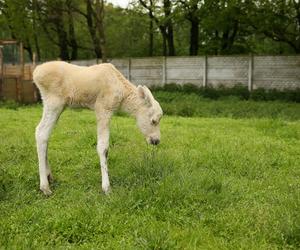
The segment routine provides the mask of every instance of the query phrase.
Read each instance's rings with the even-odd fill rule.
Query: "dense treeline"
[[[155,56],[163,55],[170,56],[178,55],[227,54],[257,53],[262,54],[288,54],[300,52],[300,4],[298,0],[158,0],[132,0],[127,10],[109,4],[102,0],[0,0],[0,39],[12,38],[23,42],[29,58],[36,52],[38,60],[47,60],[57,58],[68,60],[95,58],[101,58],[105,61],[109,57],[122,57]]]

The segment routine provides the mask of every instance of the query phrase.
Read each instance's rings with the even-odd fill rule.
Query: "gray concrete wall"
[[[249,90],[260,88],[269,89],[293,89],[300,88],[300,55],[292,56],[228,56],[166,57],[139,58],[123,59],[114,59],[110,60],[124,75],[128,79],[136,85],[141,84],[149,86],[161,86],[168,83],[186,84],[191,83],[199,87],[206,86],[216,87],[222,85],[229,87],[239,84],[247,86]],[[33,65],[25,65],[24,72],[21,82],[17,85],[17,80],[20,75],[20,67],[12,65],[5,65],[3,72],[4,78],[0,87],[1,92],[0,97],[7,99],[19,99],[24,102],[36,102],[36,90],[32,82],[32,75]],[[95,60],[82,60],[80,61],[73,61],[72,63],[83,66],[88,66],[100,63]]]
[[[142,58],[120,59],[114,59],[110,60],[124,75],[127,78],[136,85],[143,84],[149,86],[156,85],[163,85],[167,83],[173,83],[182,84],[191,83],[199,86],[209,86],[216,87],[222,85],[229,87],[239,84],[246,86],[250,89],[255,89],[261,87],[267,89],[275,88],[278,89],[291,89],[300,88],[300,55],[293,56],[210,56],[206,57],[202,56],[190,57],[162,57]],[[96,63],[96,60],[90,60],[88,61],[77,61],[71,62],[80,65],[92,65]]]

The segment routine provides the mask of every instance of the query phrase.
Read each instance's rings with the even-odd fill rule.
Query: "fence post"
[[[166,70],[167,72],[166,65],[166,58],[167,57],[163,56],[162,61],[162,84],[165,85],[167,81],[167,77],[166,72],[167,74]]]
[[[22,83],[24,75],[24,51],[23,44],[24,43],[20,42],[19,47],[20,59],[19,64],[20,62],[20,74],[17,78],[16,83],[16,93],[17,101],[20,102],[22,101]]]
[[[207,86],[207,55],[204,56],[203,69],[203,87],[206,88]]]
[[[37,102],[38,100],[38,90],[35,84],[33,82],[33,96],[34,102]],[[36,66],[36,54],[34,51],[32,61],[31,76],[31,80],[32,78],[33,72]]]
[[[253,56],[251,53],[249,56],[249,61],[248,76],[248,90],[251,92],[253,89]]]
[[[131,81],[131,58],[128,58],[128,73],[127,71],[128,75],[128,80]]]

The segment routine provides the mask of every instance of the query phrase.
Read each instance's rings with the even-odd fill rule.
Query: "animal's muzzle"
[[[158,145],[160,142],[160,140],[158,139],[151,138],[150,141],[151,144],[154,145]]]

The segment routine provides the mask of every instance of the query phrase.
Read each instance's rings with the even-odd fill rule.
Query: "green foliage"
[[[152,90],[157,91],[175,92],[188,94],[193,93],[203,97],[215,100],[226,97],[234,96],[241,100],[267,101],[272,101],[277,100],[291,102],[300,102],[300,89],[298,88],[293,90],[287,89],[282,90],[272,89],[268,90],[261,88],[256,89],[250,92],[246,86],[239,84],[232,87],[226,87],[221,85],[216,88],[210,87],[203,88],[192,84],[179,85],[174,83],[170,83],[163,86],[153,87],[152,86]]]
[[[268,91],[262,88],[258,88],[258,89],[252,91],[250,97],[254,100],[266,101],[279,100],[289,101],[298,102],[299,104],[300,100],[300,90],[299,88],[295,90],[289,90],[287,89],[282,91],[274,89],[268,90]]]
[[[249,100],[241,100],[241,95],[234,96],[232,95],[220,97],[220,92],[213,90],[215,92],[209,92],[211,98],[204,97],[201,93],[183,93],[178,91],[172,92],[159,90],[155,90],[153,93],[156,98],[160,103],[165,114],[172,115],[198,117],[196,116],[205,117],[219,117],[242,118],[253,118],[257,117],[264,118],[274,118],[292,120],[300,120],[299,104],[298,103],[274,101],[270,102]],[[218,99],[214,99],[216,95],[219,95]]]
[[[22,105],[12,100],[6,100],[4,101],[0,101],[0,107],[8,109],[16,110]]]
[[[65,110],[50,140],[49,157],[55,180],[51,185],[54,193],[51,197],[44,197],[38,189],[38,171],[34,137],[34,131],[42,113],[42,106],[28,107],[21,107],[17,111],[1,108],[0,132],[0,246],[5,249],[300,249],[299,231],[300,211],[299,183],[300,173],[299,163],[300,133],[299,116],[297,121],[290,122],[282,116],[278,119],[261,117],[260,109],[270,110],[269,102],[264,102],[257,108],[257,115],[249,119],[215,118],[188,118],[164,116],[161,122],[162,142],[158,147],[147,146],[144,139],[137,129],[133,118],[115,116],[111,123],[111,142],[108,160],[113,192],[109,197],[101,193],[99,161],[96,151],[96,138],[94,113],[86,110]],[[242,103],[223,100],[219,107],[223,109],[226,104],[234,109]],[[290,109],[300,108],[294,103],[282,103]],[[246,108],[259,102],[244,102]],[[194,105],[217,102],[205,100]],[[193,101],[198,100],[198,95],[190,94]],[[156,95],[167,96],[162,92],[157,92]],[[175,98],[178,93],[169,94]],[[184,102],[187,94],[182,94]],[[271,102],[275,106],[280,104]]]
[[[104,27],[108,57],[112,58],[121,57],[140,57],[150,55],[159,56],[163,54],[163,37],[160,28],[168,22],[172,23],[176,55],[189,55],[191,47],[197,47],[196,54],[243,54],[247,53],[270,54],[286,54],[299,53],[300,49],[298,35],[300,4],[294,1],[252,1],[230,0],[221,1],[217,0],[205,1],[190,0],[186,1],[170,1],[172,12],[168,17],[164,17],[163,1],[151,1],[154,5],[152,9],[157,19],[153,24],[152,32],[150,29],[150,20],[148,10],[142,7],[139,1],[134,0],[128,9],[123,9],[109,3],[105,4]],[[7,39],[12,38],[23,42],[28,53],[27,60],[30,60],[34,51],[38,53],[41,61],[57,59],[64,52],[68,59],[72,58],[74,40],[78,46],[75,59],[90,59],[96,57],[94,45],[86,18],[87,14],[86,1],[72,0],[31,1],[23,0],[5,0],[0,2],[0,22],[1,26],[0,39]],[[198,28],[192,32],[191,26],[193,21],[197,23]],[[153,46],[152,53],[150,53],[150,39],[153,34]],[[96,32],[95,20],[91,27]],[[193,40],[192,33],[198,38]],[[13,57],[6,60],[14,61]],[[12,55],[5,54],[7,58]]]

